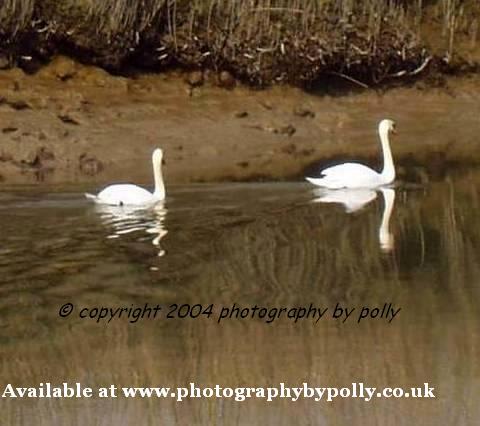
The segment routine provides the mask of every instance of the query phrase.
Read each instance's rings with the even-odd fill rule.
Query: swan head
[[[158,148],[156,149],[155,149],[152,155],[152,160],[155,165],[159,165],[164,164],[163,153],[162,149]]]
[[[396,122],[390,119],[385,119],[380,122],[379,127],[379,133],[384,135],[395,134],[397,133],[396,128]]]

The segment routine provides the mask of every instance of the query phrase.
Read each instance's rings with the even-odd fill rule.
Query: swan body
[[[395,133],[395,122],[386,118],[380,122],[378,129],[383,152],[384,164],[383,172],[378,172],[364,165],[357,163],[345,163],[325,169],[321,171],[321,176],[317,178],[313,177],[306,177],[306,180],[315,185],[331,189],[352,188],[375,188],[389,184],[393,182],[395,178],[395,170],[389,140],[389,133]]]
[[[161,166],[163,158],[163,150],[156,148],[152,155],[152,159],[154,175],[155,188],[153,193],[139,186],[131,184],[116,184],[108,186],[97,195],[85,194],[86,197],[99,204],[103,204],[113,206],[143,206],[152,205],[165,199],[165,188],[162,173]]]

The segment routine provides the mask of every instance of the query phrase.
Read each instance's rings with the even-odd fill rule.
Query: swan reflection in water
[[[316,197],[312,202],[329,203],[334,203],[343,204],[347,213],[352,213],[357,211],[364,207],[371,202],[376,199],[379,191],[383,196],[384,206],[381,223],[379,229],[378,235],[380,247],[383,251],[388,252],[392,251],[394,247],[394,237],[389,228],[390,219],[394,205],[395,197],[395,190],[392,188],[379,188],[375,190],[369,189],[340,189],[336,190],[322,189],[318,189],[314,191]]]
[[[165,226],[165,219],[168,212],[163,203],[159,203],[149,208],[143,208],[132,206],[112,206],[99,204],[95,205],[95,210],[99,215],[104,225],[112,230],[112,233],[107,236],[108,239],[117,239],[124,235],[136,232],[143,231],[154,236],[151,242],[159,251],[157,256],[162,257],[167,253],[161,246],[161,241],[168,232]]]

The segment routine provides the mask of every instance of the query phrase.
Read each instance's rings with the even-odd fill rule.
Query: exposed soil
[[[382,164],[376,134],[376,123],[385,116],[397,120],[399,134],[392,144],[401,177],[421,182],[443,175],[447,167],[480,163],[480,94],[480,76],[474,75],[439,81],[437,88],[420,83],[408,88],[391,89],[385,92],[368,91],[331,96],[325,90],[317,94],[282,86],[260,91],[249,89],[227,80],[229,90],[209,83],[204,75],[187,75],[173,72],[160,75],[145,75],[135,78],[115,77],[100,69],[81,65],[61,56],[34,75],[26,75],[19,68],[0,72],[0,181],[5,185],[41,182],[52,183],[91,183],[92,187],[113,181],[133,181],[147,184],[152,181],[150,159],[153,148],[159,146],[165,150],[165,176],[169,183],[207,182],[211,181],[281,179],[300,177],[313,164],[326,164],[338,159],[361,159],[376,167]]]

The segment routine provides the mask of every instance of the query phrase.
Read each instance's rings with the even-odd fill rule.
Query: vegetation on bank
[[[420,74],[432,64],[451,64],[456,52],[457,38],[468,39],[473,45],[477,42],[480,6],[477,0],[173,0],[4,0],[0,4],[0,66],[20,66],[32,72],[58,52],[119,72],[131,67],[160,70],[172,67],[199,69],[227,70],[238,78],[256,85],[286,82],[297,84],[311,83],[326,75],[335,75],[362,85],[377,84],[389,79],[398,79]]]

